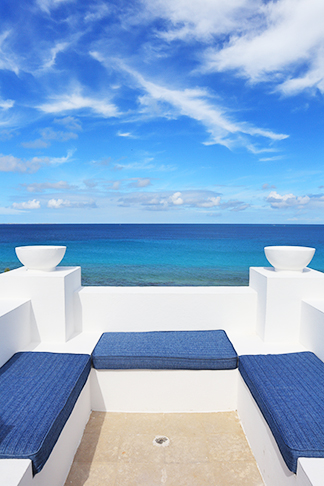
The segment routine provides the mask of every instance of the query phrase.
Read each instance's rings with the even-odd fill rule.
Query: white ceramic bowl
[[[312,259],[315,252],[315,248],[296,246],[270,246],[264,248],[265,255],[269,262],[275,269],[275,271],[289,271],[302,272]]]
[[[64,256],[66,250],[66,246],[37,245],[38,246],[24,246],[15,248],[16,254],[21,263],[29,270],[45,271],[49,272],[55,270],[56,266],[60,263]]]

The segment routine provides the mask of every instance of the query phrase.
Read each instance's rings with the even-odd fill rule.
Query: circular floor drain
[[[153,445],[165,447],[169,445],[170,443],[170,439],[164,436],[156,436],[153,441]]]

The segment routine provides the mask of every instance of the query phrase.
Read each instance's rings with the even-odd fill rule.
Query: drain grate
[[[164,447],[169,446],[170,442],[169,438],[164,436],[156,436],[153,441],[153,445],[157,446],[161,446]]]

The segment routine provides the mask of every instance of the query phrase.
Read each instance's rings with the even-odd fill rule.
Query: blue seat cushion
[[[239,357],[239,370],[243,378],[270,428],[288,468],[296,474],[298,457],[324,457],[324,363],[310,351],[290,354],[243,356]]]
[[[31,460],[34,474],[38,473],[42,469],[52,450],[66,422],[70,415],[89,374],[91,365],[90,355],[49,353],[45,352],[23,352],[16,354],[0,368],[0,458],[26,458]]]
[[[223,330],[208,330],[206,331],[169,331],[147,332],[109,332],[102,335],[92,354],[93,366],[98,369],[233,369],[237,367],[237,354],[232,344]]]

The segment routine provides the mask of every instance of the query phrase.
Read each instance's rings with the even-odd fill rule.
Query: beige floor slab
[[[64,486],[224,486],[262,486],[263,483],[253,456],[245,437],[236,412],[214,413],[169,413],[165,414],[113,413],[93,412],[86,427],[85,432],[68,477]],[[162,440],[160,445],[155,442],[156,437],[168,437],[168,442]]]

